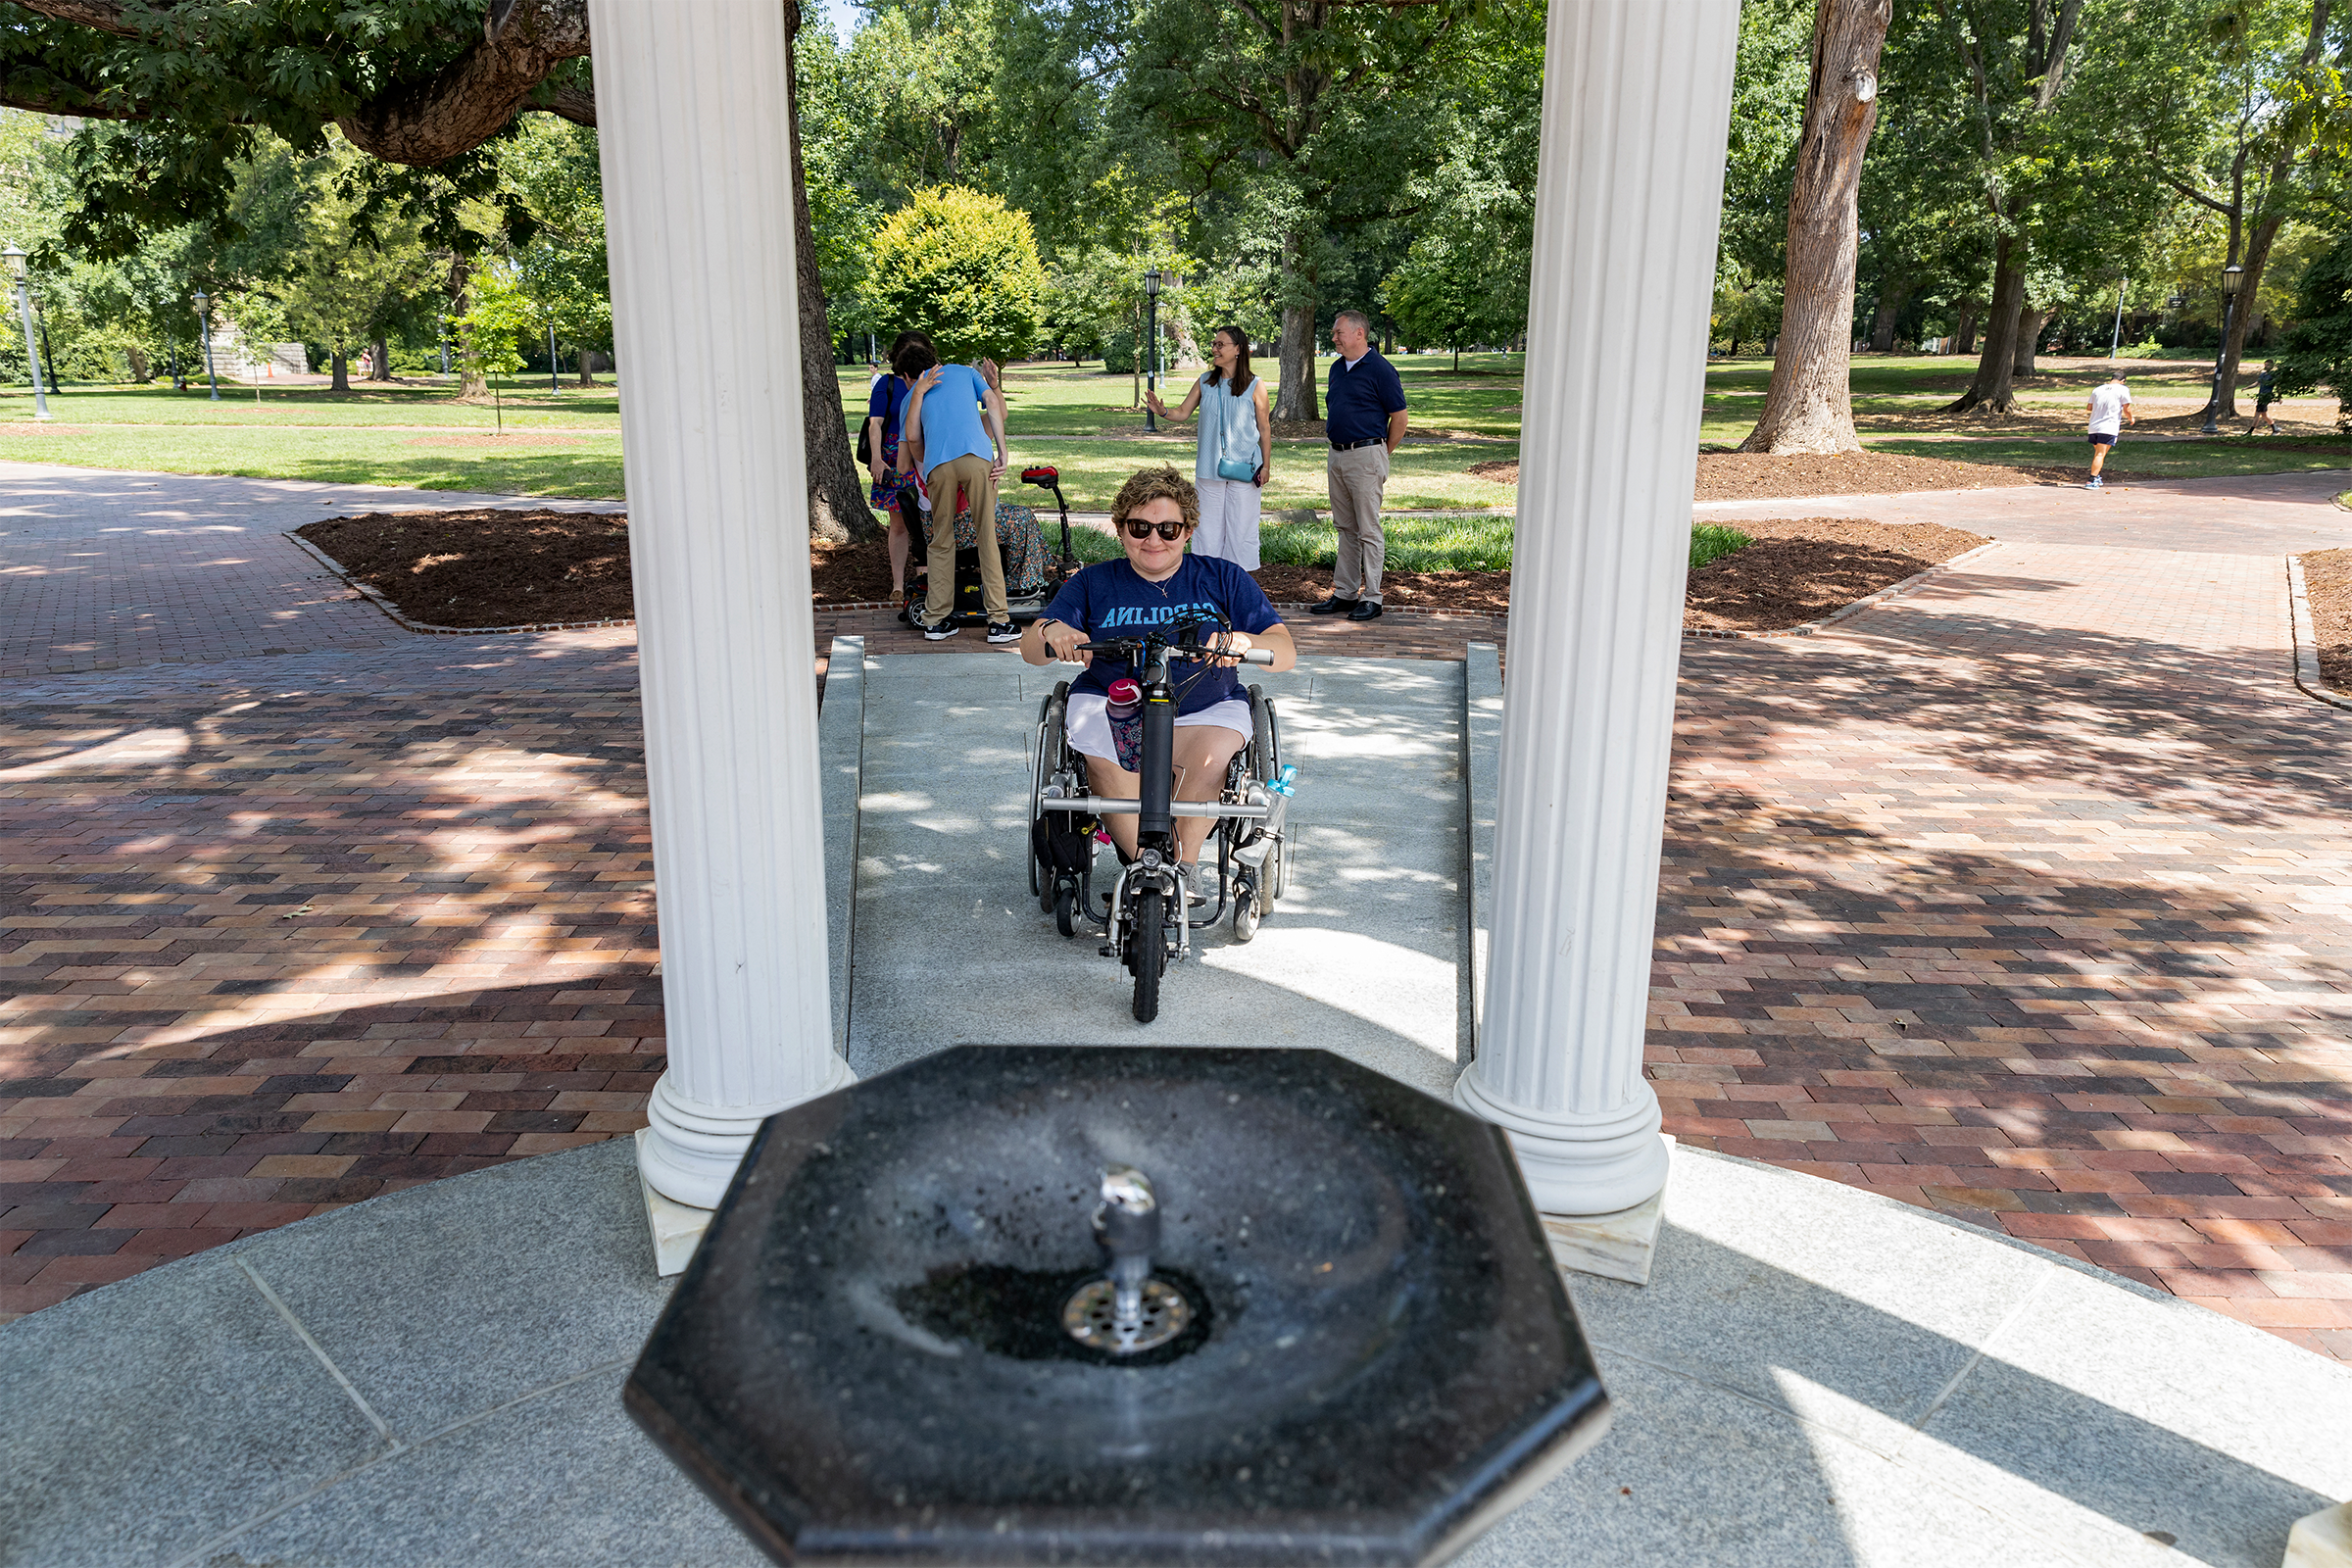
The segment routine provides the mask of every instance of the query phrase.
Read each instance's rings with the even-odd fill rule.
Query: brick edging
[[[2293,644],[2294,685],[2306,695],[2324,704],[2339,709],[2352,710],[2352,699],[2337,694],[2327,685],[2319,662],[2316,630],[2308,604],[2304,572],[2300,556],[2290,554],[2286,559],[2289,595],[2290,634]]]
[[[447,626],[414,620],[399,610],[384,594],[355,576],[339,563],[291,529],[281,535],[320,564],[403,628],[419,634],[458,636],[602,628],[634,624],[634,618],[564,621],[469,627]]]
[[[1826,616],[1783,630],[1753,631],[1685,627],[1683,637],[1699,640],[1769,640],[1807,636],[1836,625],[1869,608],[1906,594],[1945,574],[2001,543],[1995,538],[1838,609]]]

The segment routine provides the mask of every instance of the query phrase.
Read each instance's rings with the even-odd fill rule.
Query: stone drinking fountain
[[[1097,1565],[1431,1564],[1453,1555],[1601,1436],[1609,1402],[1502,1132],[1439,1101],[1319,1050],[968,1047],[951,1050],[782,1113],[765,1122],[625,1387],[630,1414],[778,1562]]]

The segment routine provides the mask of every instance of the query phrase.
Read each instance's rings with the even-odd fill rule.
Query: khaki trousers
[[[928,586],[924,619],[936,624],[950,613],[954,606],[956,537],[954,525],[956,486],[961,485],[967,493],[975,528],[985,609],[992,622],[1010,621],[1002,551],[995,522],[996,482],[989,458],[967,454],[939,465],[925,476],[933,507],[927,555]]]
[[[1338,541],[1332,595],[1343,600],[1367,600],[1378,605],[1381,599],[1381,576],[1386,553],[1380,513],[1391,461],[1386,446],[1378,443],[1346,451],[1332,450],[1327,455],[1327,483]]]

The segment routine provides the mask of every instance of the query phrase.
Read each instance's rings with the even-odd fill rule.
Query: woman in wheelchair
[[[1088,666],[1071,684],[1066,712],[1067,743],[1088,758],[1089,788],[1098,798],[1139,799],[1140,720],[1114,721],[1107,710],[1111,682],[1143,674],[1113,659],[1080,651],[1081,644],[1141,634],[1148,625],[1222,615],[1232,626],[1220,646],[1233,657],[1257,647],[1271,652],[1276,672],[1293,668],[1298,657],[1293,639],[1255,581],[1231,561],[1189,554],[1186,546],[1200,519],[1196,487],[1170,466],[1140,470],[1121,487],[1111,516],[1126,559],[1090,565],[1072,577],[1023,636],[1020,653],[1030,665],[1075,661]],[[1225,785],[1229,763],[1251,735],[1251,716],[1229,659],[1171,662],[1171,680],[1177,692],[1174,799],[1214,802]],[[1194,904],[1206,902],[1197,886],[1197,858],[1214,823],[1203,816],[1177,819],[1180,867]],[[1124,861],[1136,854],[1138,819],[1130,814],[1103,817]]]

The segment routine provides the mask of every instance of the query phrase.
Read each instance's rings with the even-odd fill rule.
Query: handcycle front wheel
[[[1159,986],[1165,959],[1163,894],[1157,887],[1149,887],[1137,894],[1131,940],[1131,951],[1135,982],[1132,1013],[1138,1022],[1149,1023],[1155,1019],[1159,1004]]]

